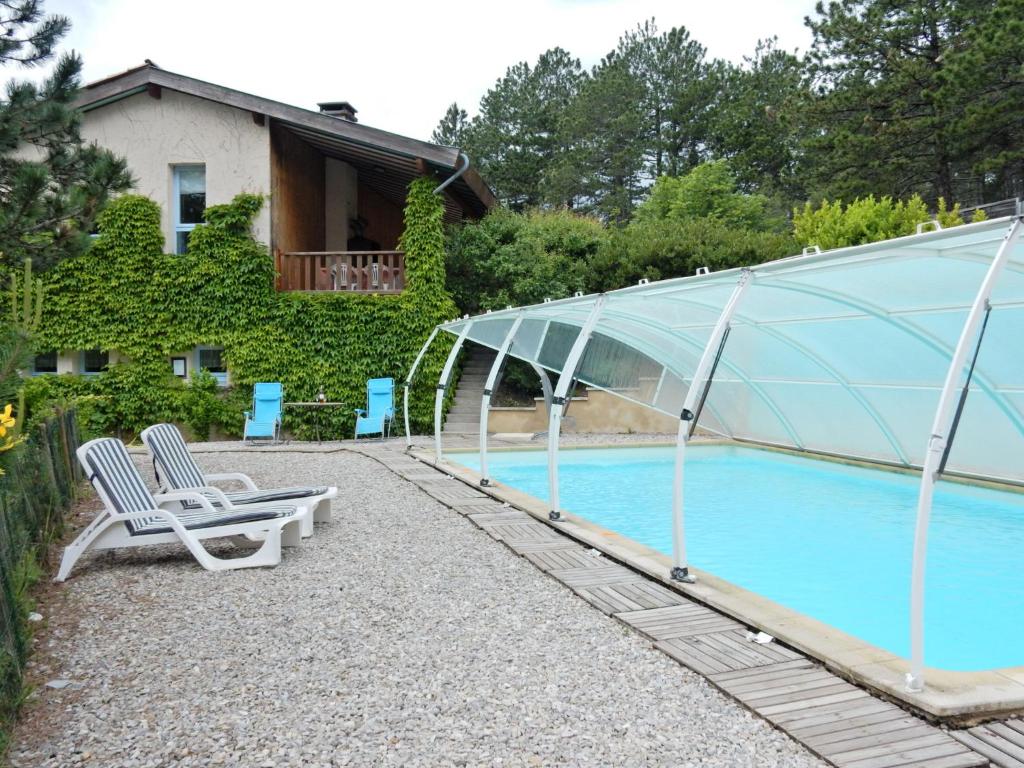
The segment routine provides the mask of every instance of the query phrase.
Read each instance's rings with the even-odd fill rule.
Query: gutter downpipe
[[[549,518],[555,522],[561,518],[560,510],[558,479],[558,454],[561,418],[565,409],[566,397],[590,338],[606,300],[606,295],[599,294],[589,314],[573,344],[566,359],[553,395],[549,418],[548,447]]]
[[[674,580],[689,583],[695,582],[696,578],[689,574],[685,542],[684,507],[684,471],[687,446],[698,415],[694,411],[710,383],[710,375],[714,373],[712,368],[719,354],[731,320],[742,297],[752,281],[753,273],[748,269],[744,269],[737,284],[721,313],[709,337],[694,373],[691,384],[687,391],[680,417],[677,436],[673,481],[673,566],[670,577]]]
[[[918,693],[924,690],[924,599],[927,540],[934,488],[941,470],[952,427],[954,406],[956,401],[955,391],[963,375],[969,352],[976,345],[979,329],[995,284],[1024,228],[1024,220],[1018,212],[1018,217],[1007,232],[977,292],[951,359],[936,411],[925,455],[918,501],[913,553],[910,616],[910,634],[911,648],[910,671],[906,676],[906,692]]]
[[[458,157],[462,163],[462,167],[457,169],[453,174],[432,191],[435,194],[439,194],[447,187],[463,175],[470,168],[470,159],[465,152],[460,151]]]
[[[491,396],[504,362],[511,347],[517,332],[523,320],[521,313],[513,322],[500,347],[485,382],[481,403],[479,439],[481,478],[479,482],[480,486],[490,486],[490,481],[487,460],[487,428]]]

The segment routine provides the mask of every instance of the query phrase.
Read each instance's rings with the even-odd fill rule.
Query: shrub
[[[824,201],[816,207],[809,202],[802,209],[795,209],[793,213],[794,236],[801,246],[816,245],[824,250],[873,242],[913,234],[918,224],[932,219],[927,206],[917,194],[904,202],[885,196],[877,199],[873,196],[857,199],[844,207],[842,200]],[[962,224],[958,204],[949,210],[944,200],[940,199],[935,217],[944,228]]]

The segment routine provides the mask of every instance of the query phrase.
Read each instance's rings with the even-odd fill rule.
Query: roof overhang
[[[141,93],[157,94],[163,88],[251,112],[262,120],[270,119],[292,131],[327,155],[353,163],[361,173],[363,180],[389,198],[402,202],[409,182],[420,175],[434,175],[440,181],[452,175],[465,164],[459,149],[441,146],[253,95],[147,65],[84,86],[74,103],[81,112],[88,112]],[[469,168],[445,190],[449,217],[458,210],[478,218],[497,202],[494,196],[474,168]]]

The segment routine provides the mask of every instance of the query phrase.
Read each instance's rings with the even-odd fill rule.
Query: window
[[[53,351],[40,354],[34,358],[32,371],[32,375],[53,374],[57,373],[57,352]]]
[[[96,349],[83,351],[82,353],[81,366],[82,373],[86,375],[95,375],[101,373],[107,366],[109,362],[109,352]]]
[[[202,223],[206,205],[205,165],[182,165],[173,167],[175,249],[175,253],[181,254],[187,252],[189,236],[196,225]]]
[[[228,382],[228,376],[227,369],[222,358],[223,348],[205,347],[201,347],[196,350],[196,370],[206,370],[212,374],[220,386],[227,386]]]
[[[187,359],[184,357],[172,357],[171,360],[172,371],[174,376],[181,378],[187,378],[188,372]]]

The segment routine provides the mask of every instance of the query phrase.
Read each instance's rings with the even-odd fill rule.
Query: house
[[[82,136],[126,158],[137,183],[135,190],[160,204],[167,251],[185,253],[191,231],[202,221],[206,205],[226,203],[242,191],[270,196],[254,225],[255,238],[269,245],[278,274],[277,289],[284,291],[336,290],[398,294],[404,287],[404,258],[398,250],[407,185],[416,177],[430,175],[438,178],[449,222],[480,218],[496,200],[461,150],[431,144],[364,125],[357,120],[355,107],[344,101],[322,102],[314,112],[164,70],[148,63],[84,87],[75,103],[82,113]],[[101,350],[40,354],[33,372],[97,373],[112,360]],[[224,384],[228,377],[216,348],[185,350],[170,361],[176,374],[186,376],[199,367],[207,368]]]

